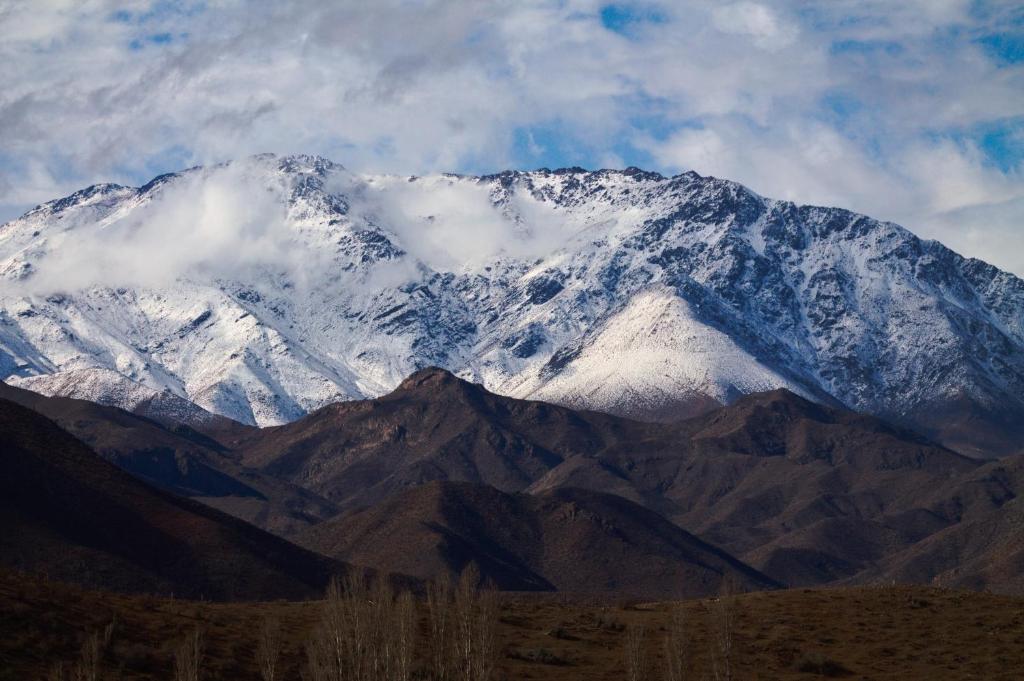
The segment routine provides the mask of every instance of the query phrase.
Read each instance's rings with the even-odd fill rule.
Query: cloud
[[[754,2],[742,1],[715,8],[712,12],[712,24],[720,31],[729,34],[750,36],[757,46],[769,50],[775,50],[792,44],[798,35],[797,28],[780,20],[770,8]]]
[[[253,170],[244,163],[189,173],[177,182],[171,183],[151,200],[102,222],[85,221],[49,237],[44,256],[33,259],[34,275],[25,284],[27,293],[47,294],[57,291],[83,290],[96,286],[163,286],[181,277],[205,280],[251,274],[262,268],[287,271],[291,275],[305,271],[309,253],[298,254],[293,237],[279,228],[286,218],[282,187],[272,187],[267,191],[251,191],[266,182],[260,177],[258,186],[245,177]]]
[[[767,195],[841,205],[903,222],[925,236],[955,239],[950,245],[1017,271],[1024,218],[1019,205],[1024,119],[1024,67],[1000,36],[1024,24],[1024,11],[1013,3],[958,0],[883,0],[623,2],[528,0],[519,3],[434,0],[322,3],[225,0],[198,2],[8,0],[0,9],[0,217],[102,180],[137,184],[160,172],[267,151],[321,153],[360,171],[423,175],[435,171],[477,172],[544,165],[636,164],[667,172],[687,168],[732,177]],[[979,237],[957,240],[953,216],[969,219]],[[995,129],[1009,144],[985,144]]]
[[[501,207],[493,203],[489,186],[442,176],[422,177],[411,180],[396,176],[372,177],[367,180],[340,173],[327,188],[351,198],[350,214],[357,220],[384,226],[397,237],[400,246],[418,260],[437,270],[450,271],[469,263],[478,264],[503,255],[524,259],[540,258],[563,246],[572,235],[571,228],[560,220],[550,205],[536,200],[527,193],[516,193],[508,205]]]
[[[740,123],[727,121],[710,128],[681,130],[665,140],[639,140],[662,166],[675,169],[694,168],[701,172],[738,181],[769,197],[828,206],[842,206],[915,228],[923,236],[938,239],[955,250],[999,264],[1013,272],[1024,272],[1024,249],[1016,247],[1020,242],[1024,187],[1019,170],[1007,173],[985,163],[982,153],[973,144],[939,140],[920,140],[882,162],[828,126],[815,122],[794,123],[770,136],[759,135]]]
[[[518,193],[502,206],[493,204],[489,185],[442,175],[411,179],[397,176],[363,176],[338,167],[326,177],[326,192],[346,197],[348,217],[357,230],[373,224],[382,227],[411,258],[386,262],[352,272],[340,270],[333,255],[341,227],[288,228],[287,214],[293,187],[289,178],[276,172],[275,161],[254,156],[237,162],[192,170],[98,221],[90,211],[65,214],[60,229],[45,232],[44,241],[26,253],[33,275],[18,284],[22,295],[46,295],[93,289],[129,287],[162,288],[179,280],[206,282],[239,281],[256,283],[268,277],[280,277],[299,289],[342,278],[346,292],[361,287],[376,290],[417,279],[422,264],[439,271],[452,271],[471,263],[478,265],[502,255],[528,260],[548,255],[573,238],[572,227],[560,220],[555,208],[526,193]]]

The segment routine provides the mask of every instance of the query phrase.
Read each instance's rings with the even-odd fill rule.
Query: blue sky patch
[[[1024,160],[1024,116],[1018,119],[991,126],[987,126],[976,133],[975,138],[979,147],[986,155],[988,160],[1003,172],[1009,172],[1020,167]]]
[[[635,37],[635,32],[638,27],[644,24],[660,24],[666,21],[665,16],[654,7],[649,5],[621,4],[609,4],[600,9],[600,19],[603,26],[611,31],[631,38]]]
[[[133,39],[128,46],[133,50],[140,50],[149,45],[166,45],[174,42],[174,36],[170,33],[165,32],[148,35],[140,38]]]
[[[1024,62],[1024,32],[992,34],[976,40],[992,59],[1005,66]]]
[[[830,47],[830,51],[833,55],[852,54],[875,55],[880,54],[884,54],[888,56],[898,56],[904,51],[904,47],[896,42],[888,41],[866,40],[856,40],[849,39],[833,42]]]

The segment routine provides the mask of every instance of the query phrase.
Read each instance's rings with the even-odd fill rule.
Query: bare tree
[[[100,669],[102,654],[102,641],[98,632],[92,632],[86,639],[81,648],[79,661],[75,666],[73,672],[74,681],[97,681],[100,677]]]
[[[197,626],[178,647],[175,652],[174,667],[174,681],[198,681],[201,677],[204,643],[202,632]]]
[[[493,674],[497,643],[496,631],[498,612],[497,595],[490,589],[480,589],[480,574],[475,564],[470,564],[462,573],[454,593],[453,608],[452,645],[455,677],[461,681],[489,681]]]
[[[396,596],[390,580],[384,575],[377,575],[369,589],[364,575],[352,572],[343,581],[332,580],[325,599],[321,619],[306,647],[307,659],[306,675],[309,681],[408,681],[412,674],[417,623],[414,598],[406,591]]]
[[[111,644],[115,630],[116,630],[118,621],[116,613],[110,622],[106,626],[103,631],[102,648],[104,651],[108,649]]]
[[[454,641],[456,669],[462,681],[476,681],[476,671],[473,665],[475,657],[474,645],[476,641],[475,628],[477,624],[475,614],[476,597],[480,576],[476,565],[472,563],[461,573],[454,595]]]
[[[664,681],[683,681],[686,673],[685,669],[687,654],[687,645],[685,611],[681,604],[676,603],[671,607],[668,629],[664,639]]]
[[[350,630],[352,617],[344,588],[338,578],[333,578],[328,586],[320,623],[307,650],[311,671],[321,675],[327,681],[342,681],[358,676],[349,667],[349,661],[355,646]]]
[[[450,681],[452,673],[452,661],[454,646],[453,638],[452,587],[448,574],[443,574],[428,585],[427,596],[427,605],[430,635],[429,646],[430,663],[434,681]]]
[[[329,638],[321,624],[315,631],[311,639],[307,642],[305,647],[307,659],[307,665],[303,677],[305,681],[334,681],[335,677],[332,673],[333,669],[331,652],[328,647]]]
[[[256,661],[263,681],[277,681],[281,641],[281,630],[280,623],[276,618],[268,617],[263,620],[256,649]]]
[[[407,681],[411,678],[413,667],[417,626],[415,601],[409,591],[403,591],[396,601],[393,614],[391,635],[394,649],[390,681]]]
[[[738,607],[737,600],[738,587],[732,579],[723,580],[721,594],[711,605],[711,647],[713,671],[716,681],[733,681],[735,670],[735,634]]]
[[[494,673],[494,666],[497,653],[497,625],[499,606],[497,593],[492,588],[485,588],[478,592],[477,599],[474,656],[473,667],[476,673],[475,681],[489,681]]]
[[[47,681],[65,681],[64,665],[63,662],[56,662],[51,665],[47,675]]]
[[[642,625],[631,625],[626,629],[625,642],[626,681],[645,681],[648,674],[647,663],[644,645],[645,635],[645,630]]]

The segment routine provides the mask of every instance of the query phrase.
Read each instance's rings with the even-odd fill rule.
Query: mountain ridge
[[[307,488],[333,502],[342,513],[297,535],[315,539],[326,551],[383,561],[373,547],[345,546],[346,536],[333,537],[330,528],[361,527],[360,516],[374,528],[392,522],[428,547],[434,545],[427,535],[413,531],[422,520],[443,527],[422,504],[390,513],[382,510],[416,497],[423,485],[467,484],[500,495],[541,498],[567,488],[615,496],[664,518],[782,584],[804,586],[886,578],[896,572],[924,582],[942,575],[952,583],[1019,591],[1023,571],[1014,571],[1012,561],[998,571],[977,570],[1001,546],[1014,546],[1005,522],[991,543],[966,545],[962,552],[973,571],[959,574],[938,558],[976,527],[990,527],[1006,502],[1024,490],[1019,456],[988,462],[963,456],[914,432],[872,416],[822,405],[783,389],[741,397],[731,405],[676,423],[652,423],[497,395],[439,368],[418,371],[391,393],[378,399],[338,403],[234,444],[242,464]],[[454,534],[464,546],[471,534],[461,529]],[[535,562],[528,572],[536,578],[546,574]],[[392,549],[378,536],[373,546]]]
[[[293,420],[329,402],[384,395],[417,368],[440,364],[497,392],[646,419],[679,420],[750,393],[783,387],[826,404],[840,404],[906,424],[969,454],[994,456],[1019,451],[1024,425],[1024,281],[890,224],[846,211],[766,199],[736,183],[687,172],[669,178],[637,169],[589,171],[575,168],[474,176],[444,175],[408,178],[357,175],[320,156],[261,157],[164,175],[138,189],[102,184],[42,206],[0,228],[0,273],[10,285],[0,304],[0,378],[43,392],[124,404],[133,384],[248,423],[270,425]],[[128,286],[102,281],[72,292],[32,292],[73,245],[92,242],[94,231],[130,247],[191,204],[237,207],[267,193],[269,223],[242,221],[239,234],[299,255],[300,264],[256,254],[236,271],[221,271],[217,262],[186,259],[167,281]],[[82,380],[73,388],[60,375],[76,371]]]

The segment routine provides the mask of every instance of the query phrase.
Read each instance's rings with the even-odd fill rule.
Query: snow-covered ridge
[[[319,156],[261,157],[163,176],[138,189],[100,184],[41,206],[0,228],[0,378],[44,392],[77,393],[117,403],[126,378],[152,391],[182,397],[211,412],[262,425],[288,421],[330,401],[380,395],[418,367],[442,365],[502,393],[644,416],[698,396],[726,402],[745,392],[781,387],[879,414],[910,416],[938,399],[965,399],[983,408],[1024,415],[1024,281],[984,263],[965,258],[894,225],[845,211],[767,200],[733,182],[687,173],[669,178],[635,169],[508,172],[489,176],[363,177]]]

